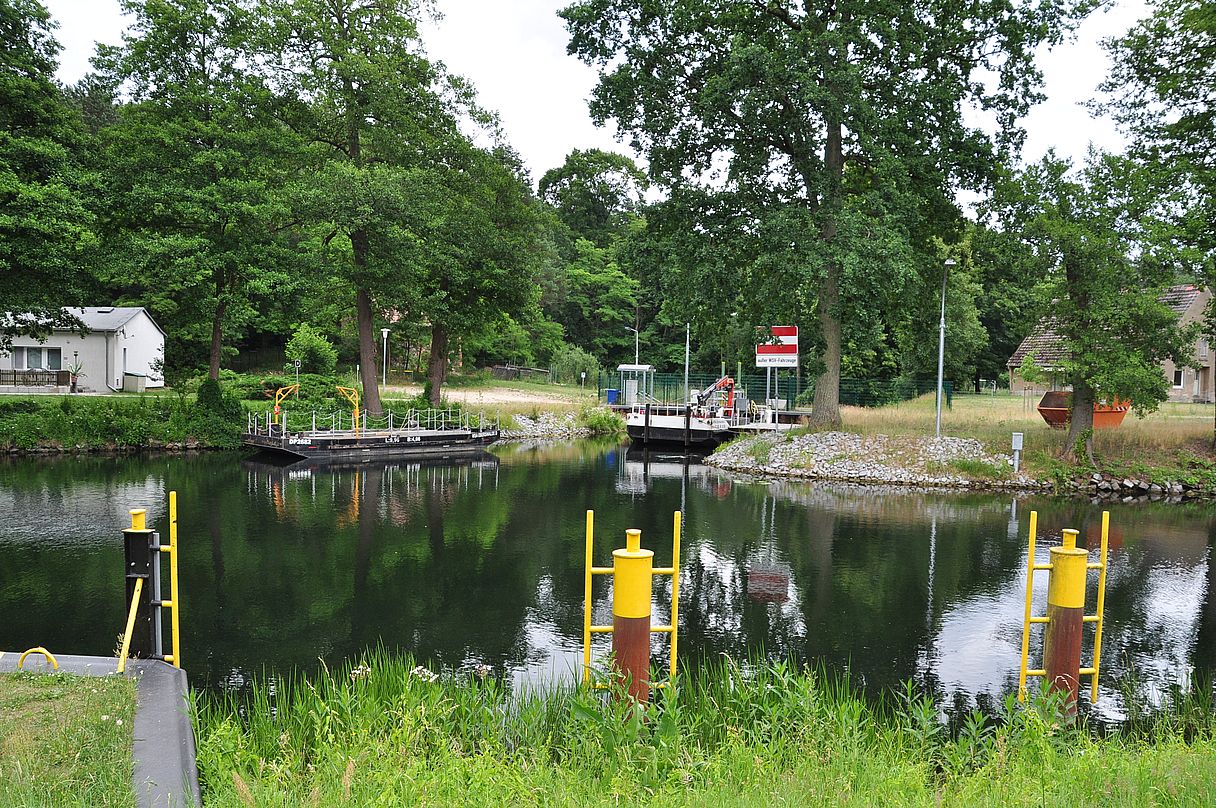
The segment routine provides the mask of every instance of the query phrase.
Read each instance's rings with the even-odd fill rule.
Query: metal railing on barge
[[[320,434],[354,432],[365,433],[462,430],[475,433],[482,432],[499,431],[499,418],[491,419],[481,412],[473,413],[453,408],[443,409],[410,409],[404,412],[386,411],[379,417],[370,417],[365,412],[356,417],[349,411],[337,411],[330,413],[311,412],[309,426],[298,428],[299,417],[293,417],[295,425],[289,422],[289,414],[285,412],[276,417],[272,410],[264,413],[251,412],[247,414],[247,434],[255,436],[278,437],[286,433]]]

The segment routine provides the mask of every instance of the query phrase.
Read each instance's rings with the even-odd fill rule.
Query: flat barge
[[[311,428],[295,431],[289,429],[286,417],[279,418],[277,414],[251,414],[242,441],[244,445],[289,457],[323,463],[341,463],[390,460],[435,455],[479,454],[499,437],[499,425],[481,415],[449,410],[412,410],[402,415],[390,413],[377,419],[350,417],[350,428],[343,428],[341,414],[323,419],[331,422],[328,429],[317,427],[317,417],[313,415]]]

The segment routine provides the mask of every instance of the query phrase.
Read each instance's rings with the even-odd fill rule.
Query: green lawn
[[[60,673],[0,673],[0,806],[60,808],[64,806],[134,806],[132,744],[135,687],[133,681],[124,677],[82,677]]]

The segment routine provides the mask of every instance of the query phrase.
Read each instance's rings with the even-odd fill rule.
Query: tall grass
[[[1120,427],[1094,431],[1094,449],[1099,468],[1112,474],[1216,484],[1212,467],[1213,409],[1210,405],[1166,403],[1156,412],[1141,418],[1130,412]],[[994,396],[955,396],[952,408],[943,410],[943,435],[978,439],[989,452],[1009,454],[1012,431],[1025,434],[1024,468],[1032,475],[1046,477],[1058,473],[1077,473],[1082,470],[1063,466],[1059,460],[1066,448],[1067,430],[1050,430],[1034,408],[1037,401],[1007,394]],[[900,404],[877,408],[841,407],[844,429],[861,434],[932,436],[935,428],[935,402],[932,393]]]
[[[510,693],[495,677],[434,675],[405,658],[376,652],[355,664],[308,680],[289,676],[256,684],[248,697],[206,694],[197,697],[195,714],[206,805],[708,805],[889,805],[1152,804],[1166,794],[1174,804],[1203,804],[1216,777],[1214,718],[1195,710],[1181,723],[1160,722],[1153,736],[1118,734],[1105,738],[1061,720],[1057,702],[1043,698],[1026,708],[1008,698],[994,717],[974,712],[961,717],[957,731],[947,731],[935,702],[910,688],[874,705],[846,682],[781,664],[713,662],[660,695],[645,709],[617,701],[603,692],[561,684],[545,692]]]

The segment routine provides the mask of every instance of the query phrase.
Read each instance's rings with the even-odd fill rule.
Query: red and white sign
[[[756,344],[756,367],[797,367],[799,363],[798,346],[798,326],[774,326],[767,330],[772,334],[772,340]],[[765,329],[760,329],[763,338],[767,336],[763,333]]]

